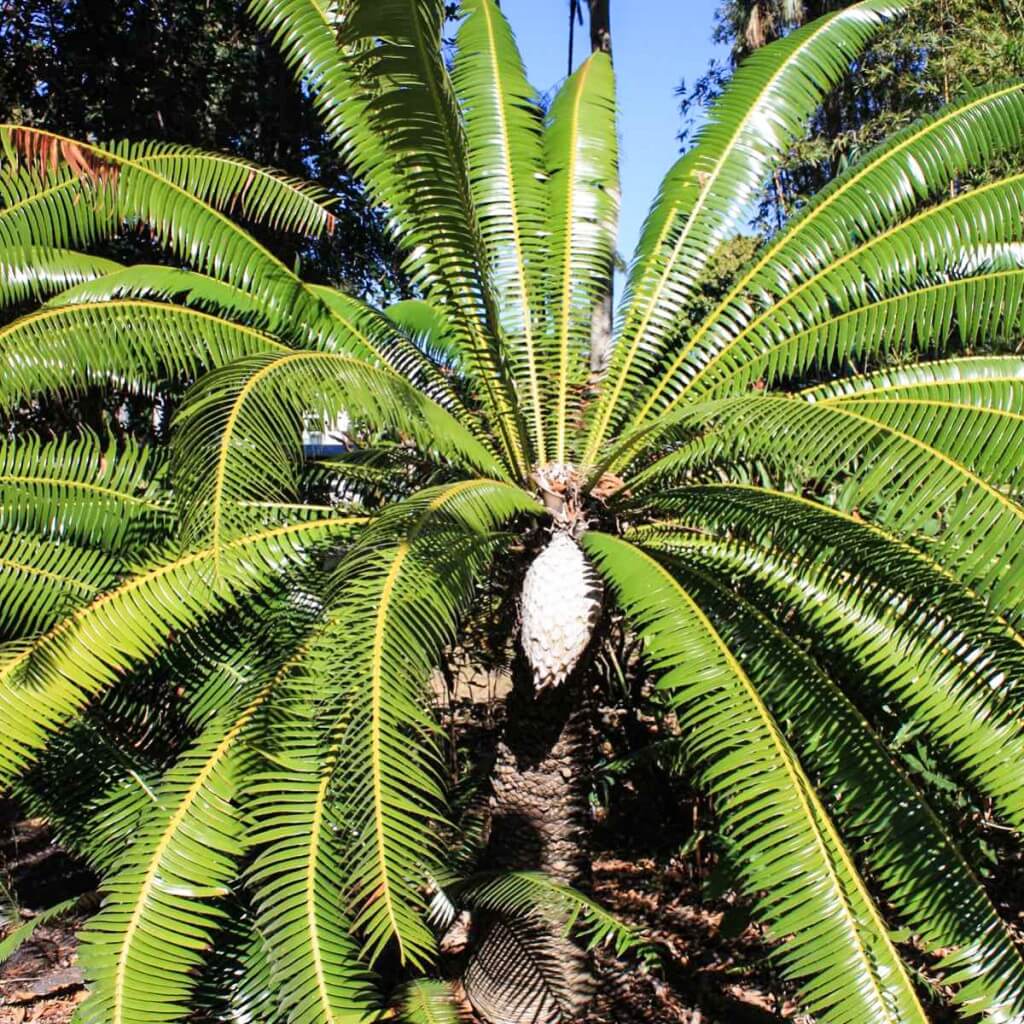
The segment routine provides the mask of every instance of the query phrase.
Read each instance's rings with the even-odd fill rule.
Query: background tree
[[[41,126],[82,139],[150,139],[231,153],[321,185],[330,194],[337,225],[331,236],[309,242],[256,227],[257,235],[277,249],[288,264],[301,257],[307,274],[324,283],[336,283],[351,293],[385,301],[409,294],[400,259],[385,230],[382,213],[371,204],[330,143],[308,97],[295,90],[291,73],[264,35],[255,29],[240,0],[4,0],[0,4],[0,114],[6,120]],[[136,258],[154,258],[152,246],[141,247]],[[120,255],[130,257],[122,240]]]

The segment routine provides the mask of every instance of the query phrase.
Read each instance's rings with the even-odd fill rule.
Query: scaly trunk
[[[562,685],[537,693],[530,669],[520,657],[507,705],[507,719],[492,778],[491,825],[484,869],[502,871],[541,871],[554,881],[576,885],[587,882],[590,868],[586,821],[591,728],[583,682],[588,660]],[[474,917],[467,971],[463,979],[466,992],[476,1012],[490,1024],[541,1024],[570,1020],[590,996],[592,985],[584,954],[557,928],[480,913]]]

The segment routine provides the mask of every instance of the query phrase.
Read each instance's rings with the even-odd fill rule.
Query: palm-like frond
[[[470,368],[479,385],[481,398],[492,415],[509,464],[521,475],[526,472],[525,437],[506,374],[505,355],[497,339],[498,322],[479,225],[471,197],[463,131],[452,86],[439,49],[444,6],[439,0],[359,0],[346,6],[343,18],[332,21],[333,12],[310,0],[250,0],[257,21],[281,43],[284,54],[310,88],[320,108],[326,110],[333,138],[371,189],[376,199],[392,208],[392,225],[409,256],[409,269],[428,294],[449,306]]]
[[[721,359],[709,360],[739,329],[754,319],[765,303],[779,300],[795,287],[856,247],[890,229],[914,212],[921,200],[938,197],[957,176],[985,166],[991,160],[1017,146],[1018,126],[1024,114],[1024,91],[1017,82],[972,95],[912,125],[864,157],[814,197],[759,256],[662,370],[643,408],[651,409],[668,386],[683,379],[686,390],[713,368],[717,376]],[[960,253],[947,252],[951,265],[955,265]]]
[[[1019,658],[1001,666],[996,658],[977,662],[978,651],[938,611],[923,605],[911,609],[904,597],[860,580],[859,590],[838,579],[829,566],[813,567],[775,552],[736,542],[674,539],[662,542],[674,553],[688,549],[693,559],[733,574],[762,599],[789,602],[791,613],[822,647],[821,658],[833,662],[842,654],[860,673],[861,683],[879,704],[888,701],[903,708],[909,719],[923,724],[933,744],[946,750],[950,761],[977,789],[995,801],[1001,816],[1018,828],[1024,800],[1015,766],[1024,752],[1024,740],[1013,700],[1005,687],[1006,671]]]
[[[692,737],[692,756],[731,837],[742,852],[741,876],[749,892],[760,892],[759,909],[778,936],[790,936],[779,957],[790,974],[802,981],[804,999],[812,1009],[836,1021],[927,1021],[927,1017],[864,880],[805,769],[740,661],[694,598],[662,565],[632,546],[603,534],[589,533],[584,544],[646,642],[646,655],[654,669],[664,672],[658,687]]]
[[[216,552],[236,528],[231,519],[241,517],[243,525],[251,519],[241,503],[247,500],[293,501],[301,452],[298,425],[304,413],[316,415],[329,423],[344,411],[379,426],[408,432],[426,450],[434,449],[472,467],[501,475],[501,466],[454,417],[413,388],[401,376],[336,353],[300,351],[236,361],[204,377],[178,414],[179,442],[176,448],[175,477],[187,487],[183,510],[186,533],[190,538],[210,537]],[[268,428],[271,424],[291,424],[290,434]]]
[[[48,443],[29,438],[0,442],[0,529],[9,533],[29,533],[55,540],[65,540],[129,557],[149,540],[166,539],[175,523],[171,505],[157,482],[164,460],[151,450],[129,441],[117,448],[114,444],[103,447],[96,438],[88,434],[76,439],[64,439]]]
[[[75,547],[66,543],[42,541],[28,537],[0,536],[0,620],[3,624],[0,634],[4,641],[15,640],[44,630],[76,608],[87,603],[114,582],[118,561],[103,552]]]
[[[620,955],[629,952],[637,953],[647,959],[653,959],[655,955],[635,930],[625,925],[593,900],[569,886],[558,883],[539,872],[515,872],[507,874],[469,878],[448,888],[453,896],[473,908],[493,911],[508,917],[537,917],[582,939],[588,949],[608,944]]]
[[[494,530],[510,518],[537,508],[520,490],[490,481],[465,481],[421,492],[414,499],[392,506],[339,566],[340,588],[322,649],[311,653],[322,659],[321,674],[345,678],[345,712],[332,728],[337,746],[337,798],[347,834],[345,849],[358,928],[364,933],[367,951],[374,960],[393,939],[403,961],[421,965],[432,955],[435,940],[426,925],[422,886],[428,873],[438,874],[439,850],[431,821],[443,820],[442,764],[432,736],[435,728],[425,712],[424,691],[429,676],[472,598],[476,584],[496,543]]]
[[[466,1019],[457,1006],[451,985],[441,982],[421,980],[410,983],[403,988],[398,1003],[401,1015],[399,1019],[407,1024],[457,1024]]]
[[[746,209],[784,148],[801,133],[806,120],[845,71],[848,63],[881,26],[885,17],[901,10],[897,3],[867,1],[819,20],[756,52],[740,69],[712,112],[693,149],[678,161],[666,177],[643,229],[624,299],[619,341],[611,366],[610,385],[601,397],[583,461],[591,464],[610,427],[619,421],[620,404],[645,376],[672,336],[682,309],[710,255],[741,225]]]
[[[113,379],[129,390],[143,393],[156,391],[159,384],[168,380],[191,380],[208,370],[244,356],[286,350],[286,346],[258,330],[195,310],[146,300],[120,299],[106,302],[36,310],[0,329],[2,381],[0,385],[0,401],[9,409],[31,401],[42,394],[67,394],[82,390],[90,384],[107,385]],[[93,342],[99,331],[107,341],[99,352]]]
[[[91,995],[81,1015],[82,1020],[112,1023],[179,1020],[188,1005],[195,976],[220,914],[213,899],[226,896],[244,848],[241,824],[231,806],[235,786],[232,756],[240,734],[266,696],[265,690],[255,697],[233,723],[219,716],[165,777],[155,804],[139,828],[120,866],[104,882],[104,905],[83,936],[82,962],[90,982]]]
[[[563,462],[572,454],[568,445],[570,426],[570,392],[586,383],[593,310],[611,278],[618,213],[618,176],[613,75],[609,55],[599,52],[592,55],[563,85],[550,108],[544,139],[548,175],[548,251],[546,289],[551,298],[550,324],[544,364],[555,383],[548,400],[553,403],[551,431],[554,435],[554,461]]]
[[[274,734],[282,752],[247,782],[247,797],[254,823],[251,839],[260,852],[248,875],[258,907],[257,921],[268,946],[271,976],[282,1011],[297,1024],[359,1024],[380,1018],[375,979],[360,961],[358,946],[350,934],[351,922],[341,910],[340,897],[348,882],[337,829],[328,802],[332,763],[322,757],[320,738],[312,722],[313,712],[301,686],[279,710]]]
[[[538,463],[547,462],[541,355],[544,325],[543,284],[539,278],[543,268],[544,240],[548,233],[547,192],[543,180],[545,166],[542,140],[543,120],[534,92],[528,83],[511,30],[493,0],[472,0],[464,5],[466,16],[459,29],[452,85],[464,109],[468,174],[483,243],[488,253],[491,277],[499,304],[501,328],[509,348],[509,357],[520,391],[520,400]]]
[[[786,736],[814,778],[859,860],[880,884],[893,911],[930,950],[947,950],[943,966],[949,983],[960,985],[956,1000],[970,1013],[982,1015],[987,1020],[1010,1019],[1024,1010],[1024,965],[1012,938],[958,844],[859,711],[785,632],[712,576],[695,567],[684,569],[686,586],[703,607],[759,688],[777,721],[786,723]]]
[[[228,599],[223,586],[215,587],[209,575],[215,552],[208,547],[161,563],[126,579],[31,642],[5,650],[0,661],[0,706],[10,726],[0,741],[0,774],[9,779],[33,761],[49,735],[58,730],[95,695],[116,681],[123,669],[157,653],[168,642],[168,632],[190,626]],[[282,566],[309,556],[309,545],[320,539],[343,536],[365,520],[349,516],[265,529],[227,543],[220,555],[236,570],[231,585],[234,599],[254,590],[281,571]]]
[[[119,269],[119,265],[110,260],[65,249],[52,249],[40,246],[16,247],[5,246],[0,251],[0,309],[15,306],[30,300],[40,300],[51,294],[60,292],[73,286],[103,276]]]

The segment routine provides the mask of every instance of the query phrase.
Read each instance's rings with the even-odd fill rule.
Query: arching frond
[[[117,558],[104,552],[75,547],[65,542],[52,542],[24,536],[12,536],[0,533],[0,639],[9,641],[32,635],[48,628],[75,609],[86,604],[114,582],[120,564]]]
[[[738,398],[692,406],[679,422],[715,417],[716,427],[698,442],[654,463],[635,478],[638,486],[647,490],[677,476],[681,469],[722,462],[761,460],[786,480],[811,480],[841,508],[856,509],[897,535],[918,535],[920,544],[927,543],[934,557],[994,603],[994,607],[1013,621],[1020,613],[1022,579],[1016,566],[1019,555],[1018,525],[1024,518],[1024,508],[1002,488],[988,481],[1011,479],[1016,470],[1011,456],[997,447],[979,444],[970,417],[987,415],[979,410],[991,388],[999,388],[1005,400],[1015,401],[1015,384],[986,381],[983,368],[977,381],[963,383],[975,396],[971,402],[932,405],[910,402],[896,406],[898,419],[845,406],[845,400],[810,401],[765,397]],[[998,406],[988,414],[989,422],[1015,439],[1019,422],[1014,412],[1001,413]],[[962,360],[958,365],[967,373],[973,360]]]
[[[983,658],[952,622],[927,605],[911,605],[905,597],[882,586],[841,578],[832,567],[807,565],[782,553],[739,542],[644,535],[645,545],[662,547],[694,564],[729,573],[748,586],[755,604],[774,607],[778,601],[786,604],[788,613],[817,644],[820,658],[847,671],[855,667],[861,686],[869,688],[875,702],[900,705],[908,720],[921,723],[932,743],[946,750],[951,766],[995,803],[1001,816],[1017,828],[1024,817],[1024,793],[1016,767],[1024,753],[1024,739],[1015,704],[1008,691],[1006,669],[994,657]]]
[[[1024,270],[1010,269],[932,284],[842,312],[812,326],[784,334],[765,344],[763,338],[727,351],[707,375],[701,391],[713,395],[741,392],[755,386],[802,379],[811,372],[830,373],[873,359],[893,362],[947,351],[955,344],[962,347],[989,346],[1019,338],[1024,330]]]
[[[519,490],[493,481],[464,481],[426,491],[387,510],[338,568],[339,589],[322,644],[310,655],[319,659],[319,677],[342,681],[345,709],[332,729],[337,747],[334,783],[339,816],[346,826],[344,853],[350,879],[355,925],[365,937],[365,949],[373,961],[394,941],[401,961],[423,966],[435,953],[435,940],[425,921],[424,880],[439,873],[438,822],[444,818],[443,767],[425,692],[430,673],[453,634],[495,547],[495,530],[510,518],[538,507]]]
[[[107,148],[140,166],[156,173],[215,209],[279,231],[311,236],[333,232],[336,219],[326,205],[329,197],[323,189],[306,182],[260,166],[233,154],[211,153],[192,147],[148,141],[137,143],[124,142],[108,144]]]
[[[175,522],[169,500],[163,496],[154,480],[163,461],[153,450],[130,441],[104,448],[93,435],[85,434],[79,438],[46,442],[29,437],[0,443],[0,529],[10,532],[30,533],[57,540],[62,539],[130,557],[136,544],[162,537],[166,539]]]
[[[82,935],[81,958],[90,986],[90,996],[78,1014],[83,1021],[110,1024],[178,1021],[186,1010],[196,976],[221,914],[214,900],[227,895],[245,846],[241,823],[232,802],[235,794],[234,752],[237,740],[266,696],[262,690],[232,722],[230,714],[220,715],[165,776],[154,806],[139,828],[114,874],[103,882],[104,906]]]
[[[985,602],[962,585],[954,574],[931,557],[859,516],[795,494],[748,485],[710,483],[669,490],[645,503],[648,509],[700,533],[733,537],[779,551],[815,566],[828,566],[832,572],[907,596],[915,605],[930,606],[929,614],[954,624],[983,662],[994,660],[1004,667],[1008,683],[1024,676],[1024,637],[993,613]]]
[[[457,34],[453,82],[464,116],[470,186],[497,298],[501,324],[537,462],[548,461],[540,354],[544,324],[544,293],[540,276],[543,260],[543,241],[549,231],[542,136],[543,120],[534,90],[528,83],[510,26],[494,0],[470,0],[462,6],[466,15]]]
[[[756,684],[777,721],[786,723],[786,737],[808,769],[848,841],[882,888],[887,901],[906,926],[931,950],[943,950],[947,983],[961,985],[956,997],[964,1012],[991,1021],[1008,1020],[1024,1011],[1024,964],[1008,930],[993,907],[979,879],[952,835],[856,708],[786,633],[712,576],[692,567],[681,577]]]
[[[260,331],[189,308],[144,300],[120,299],[107,302],[36,310],[0,329],[0,405],[8,411],[45,393],[63,395],[80,391],[90,384],[107,384],[112,380],[132,390],[151,393],[164,379],[193,379],[206,370],[254,353],[287,351],[286,346]],[[98,333],[105,339],[102,348],[94,344]]]
[[[622,403],[650,371],[653,359],[663,352],[679,322],[680,313],[711,253],[736,231],[766,177],[786,146],[802,132],[806,121],[888,17],[902,9],[900,4],[868,0],[820,19],[757,51],[740,67],[714,108],[694,147],[668,172],[642,231],[624,297],[619,342],[591,430],[584,462],[592,463],[611,426],[620,421]]]
[[[12,247],[0,248],[0,308],[15,306],[30,300],[41,300],[52,294],[108,274],[121,268],[114,261],[65,249],[36,246]]]
[[[876,905],[848,849],[807,774],[749,674],[693,596],[660,563],[626,543],[592,531],[584,536],[584,545],[646,643],[646,655],[653,669],[662,674],[657,687],[692,740],[691,752],[702,782],[715,797],[717,811],[741,855],[740,873],[746,891],[759,894],[758,910],[779,937],[790,936],[779,956],[790,975],[801,981],[803,999],[815,1015],[828,1022],[893,1021],[928,1021]]]
[[[0,245],[6,248],[46,247],[51,248],[86,248],[117,233],[122,223],[122,217],[108,192],[102,188],[95,188],[85,195],[79,175],[68,164],[60,163],[55,167],[24,166],[18,153],[6,148],[7,163],[0,164]],[[0,130],[0,147],[5,147],[8,136]]]
[[[305,559],[318,541],[345,536],[365,522],[363,518],[345,517],[270,528],[230,541],[221,552],[221,565],[233,570],[229,590],[211,581],[212,548],[191,552],[137,573],[60,622],[32,642],[6,649],[0,657],[0,709],[8,726],[0,737],[0,776],[8,780],[33,762],[51,734],[63,727],[91,699],[115,682],[125,668],[157,653],[167,644],[169,632],[192,625],[214,610],[259,588],[289,565]]]
[[[441,56],[440,35],[444,12],[441,0],[360,0],[347,5],[344,19],[336,23],[315,0],[249,0],[257,21],[278,43],[325,115],[327,130],[377,200],[391,209],[391,224],[408,255],[409,269],[426,292],[449,307],[483,403],[493,418],[507,460],[520,476],[526,474],[525,435],[512,394],[503,351],[497,339],[498,319],[487,274],[488,265],[470,192],[462,127],[452,87]]]
[[[271,977],[281,1010],[296,1024],[361,1024],[380,1018],[377,982],[361,960],[357,944],[350,934],[351,923],[342,910],[343,895],[351,883],[341,848],[341,829],[347,824],[336,817],[328,801],[333,759],[324,759],[308,690],[300,683],[285,703],[279,704],[268,765],[246,783],[246,800],[253,823],[250,840],[260,852],[247,876],[257,904],[257,922],[269,950]]]
[[[236,285],[245,285],[266,307],[274,311],[274,323],[289,318],[308,298],[299,280],[263,246],[234,222],[180,185],[116,149],[77,141],[42,129],[0,125],[0,144],[10,160],[20,155],[31,167],[68,167],[78,191],[71,202],[61,193],[49,196],[44,206],[34,209],[28,237],[22,244],[79,245],[88,226],[94,221],[96,204],[116,210],[119,221],[132,218],[144,222],[176,255],[201,271]],[[40,238],[36,227],[44,227]]]
[[[664,414],[679,405],[697,372],[706,373],[736,352],[746,350],[755,356],[789,333],[817,325],[830,317],[905,291],[907,287],[926,286],[955,274],[959,262],[966,257],[968,264],[987,257],[986,248],[991,246],[991,258],[999,259],[1009,243],[1024,241],[1024,174],[989,183],[938,204],[849,250],[781,295],[712,351],[681,350],[637,415],[636,420]]]
[[[572,455],[569,446],[570,393],[586,384],[589,367],[589,352],[594,308],[611,280],[618,215],[619,196],[614,81],[610,57],[597,51],[561,87],[549,111],[544,139],[545,156],[548,172],[548,257],[544,282],[551,305],[543,368],[553,383],[547,400],[553,403],[550,430],[553,436],[553,458],[562,463]]]
[[[209,276],[180,268],[149,264],[137,264],[124,267],[114,265],[110,272],[67,289],[53,297],[47,305],[53,307],[106,302],[116,299],[155,299],[167,302],[172,301],[226,318],[231,317],[249,326],[265,330],[269,321],[260,303],[246,290]],[[281,324],[283,332],[288,337],[288,325]]]
[[[434,451],[501,476],[501,467],[455,418],[408,385],[398,374],[334,353],[301,351],[240,360],[204,377],[179,412],[174,464],[176,484],[181,488],[186,535],[193,538],[210,537],[216,552],[233,532],[251,520],[242,501],[294,501],[298,466],[302,456],[299,423],[305,414],[330,422],[343,412],[372,423],[377,429],[392,428],[409,434],[425,451]]]
[[[634,929],[624,924],[594,901],[569,886],[558,883],[539,872],[514,872],[501,875],[490,875],[467,879],[448,887],[452,896],[473,908],[493,911],[508,917],[539,917],[581,939],[589,951],[603,944],[611,946],[618,955],[630,952],[638,953],[648,959],[653,959],[655,954]]]
[[[686,342],[667,369],[663,369],[651,396],[667,385],[669,377],[685,362],[695,363],[691,386],[705,374],[703,351],[717,351],[736,330],[754,318],[766,300],[776,300],[829,263],[909,216],[922,201],[938,197],[957,176],[986,167],[992,160],[1016,148],[1024,118],[1024,88],[1017,82],[994,86],[950,104],[885,141],[816,194],[754,261]],[[956,253],[946,254],[954,262]]]
[[[451,985],[443,982],[424,980],[411,982],[403,987],[398,999],[399,1019],[406,1024],[456,1024],[467,1019],[456,1002],[454,993]]]

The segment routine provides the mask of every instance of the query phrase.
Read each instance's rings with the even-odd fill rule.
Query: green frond
[[[75,908],[79,902],[78,896],[63,901],[36,913],[29,919],[11,930],[0,942],[0,964],[2,964],[17,952],[24,944],[30,940],[38,927],[43,926],[67,914]]]
[[[1000,816],[1017,828],[1024,819],[1024,791],[1017,768],[1024,753],[1024,737],[1007,670],[1015,671],[1019,656],[1002,663],[959,631],[959,623],[945,619],[940,610],[865,579],[844,574],[833,566],[807,564],[783,552],[734,541],[686,537],[660,537],[643,534],[643,544],[686,559],[688,564],[729,575],[746,588],[752,602],[763,608],[784,604],[793,626],[815,642],[819,659],[847,674],[852,673],[877,704],[899,705],[907,721],[918,722],[931,742],[945,750],[949,767],[994,802]]]
[[[470,192],[462,123],[440,47],[444,7],[442,0],[353,0],[337,20],[315,0],[248,0],[259,26],[270,34],[313,97],[331,137],[379,203],[390,208],[392,229],[407,253],[407,269],[424,292],[449,308],[473,377],[497,431],[510,468],[523,477],[528,469],[524,431],[511,390],[505,355],[497,339],[498,319],[487,273],[488,265]]]
[[[266,1024],[277,1007],[273,985],[268,947],[255,922],[249,906],[237,899],[229,903],[224,920],[214,939],[213,948],[198,980],[192,1002],[199,1016],[218,1021],[231,1021],[237,1024]]]
[[[713,109],[693,148],[668,172],[643,229],[623,299],[618,343],[590,431],[584,464],[592,464],[601,445],[632,404],[634,396],[677,331],[682,310],[711,254],[741,227],[749,207],[785,148],[803,133],[805,123],[888,17],[902,10],[901,4],[869,0],[822,18],[757,51],[741,65]]]
[[[111,380],[138,392],[154,392],[165,379],[192,380],[207,370],[255,353],[285,351],[286,346],[257,330],[192,309],[145,300],[119,299],[57,308],[42,308],[0,328],[0,407],[10,410],[43,394],[68,395],[93,384],[107,385]],[[105,340],[102,346],[95,345],[98,335]]]
[[[301,684],[286,702],[277,707],[272,746],[266,768],[250,778],[245,787],[245,803],[251,822],[250,839],[259,854],[246,876],[257,906],[257,925],[267,946],[275,996],[286,1019],[294,1024],[363,1024],[380,1018],[376,980],[362,962],[341,902],[351,883],[351,874],[342,852],[342,831],[349,823],[338,819],[329,802],[332,760],[322,758],[318,733],[313,723],[314,710]]]
[[[450,320],[442,309],[422,299],[404,299],[391,304],[384,312],[387,318],[399,327],[421,353],[426,356],[441,374],[454,375],[461,374],[465,361],[454,334]]]
[[[998,260],[1008,244],[1024,240],[1024,175],[1017,175],[986,184],[929,208],[853,248],[791,288],[746,323],[714,351],[700,353],[683,366],[684,356],[681,351],[636,418],[665,415],[679,405],[686,393],[687,379],[699,368],[702,374],[719,365],[724,359],[745,350],[756,355],[791,332],[818,324],[838,312],[847,312],[877,300],[954,276],[962,258],[969,263],[986,256],[986,246]]]
[[[12,244],[77,245],[114,233],[109,229],[102,234],[92,227],[97,217],[96,208],[114,210],[117,221],[106,226],[114,229],[124,221],[142,221],[174,254],[194,268],[236,286],[244,286],[272,313],[272,326],[293,316],[298,309],[312,305],[299,279],[240,226],[178,184],[116,149],[77,141],[42,129],[0,125],[0,143],[9,161],[24,160],[32,171],[36,165],[68,169],[75,190],[70,199],[62,192],[36,193],[29,223],[23,207],[13,223],[20,229]],[[0,216],[0,240],[8,243],[3,220]]]
[[[343,412],[378,429],[393,428],[411,436],[424,451],[434,452],[501,477],[502,469],[483,447],[453,416],[408,385],[400,375],[333,352],[299,352],[239,360],[207,375],[197,384],[178,413],[173,464],[175,482],[181,496],[186,537],[209,537],[217,551],[234,531],[251,522],[243,501],[294,501],[302,454],[300,424],[304,415],[330,422]]]
[[[549,460],[543,418],[545,408],[540,360],[544,327],[544,291],[541,276],[544,259],[544,240],[549,230],[543,137],[544,124],[535,91],[529,86],[510,25],[494,0],[466,0],[456,43],[453,83],[464,117],[470,187],[497,299],[500,322],[537,462],[542,464]]]
[[[786,737],[809,770],[849,842],[880,887],[897,918],[930,950],[945,950],[940,966],[947,984],[959,985],[956,1000],[965,1013],[993,1022],[1010,1020],[1024,1011],[1024,964],[1011,936],[957,842],[859,711],[784,631],[708,573],[693,567],[681,570],[687,588],[706,611],[757,686],[778,722],[785,722]]]
[[[843,368],[877,358],[891,364],[959,347],[996,346],[1019,337],[1024,329],[1024,270],[1010,268],[967,278],[946,280],[863,305],[768,341],[758,337],[751,345],[728,350],[703,381],[701,393],[715,395],[744,392],[760,381],[766,386],[804,378],[811,373],[838,373]]]
[[[44,168],[24,166],[18,153],[10,149],[4,149],[8,163],[0,162],[0,246],[7,248],[87,248],[102,240],[112,237],[120,229],[122,218],[110,195],[100,188],[85,192],[78,174],[66,164]],[[7,136],[0,129],[0,149],[5,147]]]
[[[760,462],[786,482],[810,481],[838,507],[857,510],[889,531],[927,545],[934,558],[991,601],[994,608],[1014,621],[1020,614],[1023,579],[1019,571],[1019,524],[1024,518],[1024,509],[999,481],[1015,478],[1012,454],[978,441],[979,421],[989,430],[999,424],[999,436],[1015,439],[1022,422],[1012,407],[1018,400],[1019,384],[986,380],[987,359],[981,357],[979,381],[965,380],[963,386],[973,397],[969,402],[913,401],[863,410],[843,399],[810,400],[762,396],[731,399],[695,404],[674,420],[678,424],[714,421],[713,429],[697,441],[659,459],[632,480],[638,492],[647,492],[687,472],[698,472],[716,465]],[[985,411],[986,396],[998,392],[995,409]],[[959,360],[955,368],[967,374],[974,360]],[[660,421],[667,430],[674,418]]]
[[[406,1024],[458,1024],[466,1019],[457,1004],[451,984],[439,981],[420,980],[409,983],[403,987],[398,997],[399,1020]]]
[[[105,275],[120,269],[118,264],[110,260],[65,249],[36,246],[7,246],[0,249],[0,309],[16,306],[31,300],[40,301],[50,295]]]
[[[31,765],[52,734],[58,731],[94,697],[114,684],[129,667],[150,658],[164,648],[175,630],[186,629],[210,613],[259,589],[289,566],[304,560],[317,543],[351,534],[366,519],[346,517],[269,528],[227,543],[219,553],[223,574],[217,583],[210,577],[215,552],[210,548],[194,551],[137,572],[29,643],[11,646],[0,652],[0,712],[8,725],[0,739],[0,778],[9,779]],[[223,566],[229,567],[230,585],[224,583]]]
[[[587,383],[594,308],[610,283],[613,266],[619,207],[618,161],[614,75],[609,55],[597,51],[561,87],[548,114],[544,143],[547,172],[547,258],[544,281],[550,304],[549,322],[542,363],[543,373],[551,378],[549,400],[552,404],[553,461],[563,462],[571,456],[569,437],[570,427],[570,396]]]
[[[0,442],[0,529],[9,532],[34,534],[48,539],[69,541],[130,557],[136,545],[169,534],[175,524],[172,509],[154,480],[161,472],[163,461],[153,448],[126,439],[119,447],[112,444],[104,448],[94,436],[86,433],[78,437],[46,442],[30,437]]]
[[[328,234],[334,230],[335,218],[327,207],[328,194],[317,186],[258,165],[232,154],[211,153],[191,147],[149,141],[110,143],[107,148],[140,166],[154,172],[215,209],[274,230],[308,236]]]
[[[245,847],[241,823],[234,807],[235,787],[234,750],[239,736],[267,695],[261,691],[233,722],[229,714],[219,715],[162,780],[155,805],[138,828],[113,875],[102,881],[103,907],[82,934],[81,957],[91,995],[77,1014],[82,1021],[98,1024],[136,1024],[179,1021],[187,1012],[195,978],[222,913],[214,900],[226,896]]]
[[[1024,88],[1017,82],[999,85],[968,96],[919,121],[885,141],[816,194],[763,251],[675,355],[670,365],[660,368],[657,385],[651,389],[648,402],[651,406],[677,373],[687,378],[684,390],[689,390],[713,367],[710,384],[718,380],[718,362],[708,365],[708,353],[717,352],[739,328],[751,321],[767,302],[775,301],[830,263],[909,216],[922,201],[938,198],[960,176],[985,167],[1000,156],[1016,151],[1024,124]],[[957,253],[947,253],[951,268],[957,261]]]
[[[108,553],[76,547],[64,542],[56,542],[0,533],[0,640],[9,641],[32,635],[48,628],[75,609],[89,603],[95,596],[114,582],[121,561]]]
[[[124,267],[114,264],[109,272],[69,288],[53,297],[46,305],[52,307],[102,303],[117,299],[154,299],[163,302],[175,302],[226,318],[236,319],[249,326],[265,330],[270,322],[262,306],[245,289],[193,271],[153,264],[138,264]],[[288,338],[290,325],[281,324],[282,333]]]
[[[439,823],[444,820],[443,766],[427,692],[429,677],[470,601],[501,535],[495,532],[507,519],[537,506],[523,491],[494,481],[464,481],[422,492],[410,501],[391,506],[337,568],[339,587],[321,643],[309,654],[319,678],[339,681],[344,709],[330,728],[337,751],[332,792],[345,828],[344,855],[348,873],[355,926],[363,936],[366,953],[373,961],[394,941],[401,961],[423,967],[435,956],[435,940],[426,923],[424,880],[440,872]]]
[[[703,785],[714,795],[716,811],[741,855],[740,874],[745,890],[758,896],[758,910],[778,937],[789,936],[779,955],[789,975],[801,981],[803,1001],[818,1018],[827,1022],[927,1022],[927,1017],[865,882],[798,757],[786,739],[756,685],[694,597],[658,562],[625,542],[590,531],[582,542],[644,641],[648,662],[661,676],[657,688],[691,740],[691,752]]]
[[[823,504],[800,495],[749,485],[706,483],[666,491],[643,502],[646,509],[703,535],[734,538],[788,554],[809,565],[831,567],[831,571],[902,595],[954,624],[973,650],[981,653],[980,661],[998,663],[1009,681],[1024,677],[1024,637],[994,614],[986,603],[960,583],[956,575],[923,552],[858,515]]]
[[[493,911],[505,917],[539,917],[581,940],[588,951],[602,945],[611,946],[617,955],[635,953],[648,960],[655,960],[656,954],[635,930],[621,922],[597,903],[571,887],[554,881],[540,872],[515,872],[501,875],[490,875],[467,879],[448,887],[452,897],[472,908]]]
[[[460,353],[455,362],[461,361],[461,351],[447,321],[441,322],[439,310],[421,300],[408,300],[393,305],[383,314],[363,303],[334,289],[313,286],[311,290],[325,304],[336,324],[382,363],[403,376],[413,386],[451,412],[487,446],[493,447],[493,440],[474,414],[468,410],[453,384],[450,366],[444,363],[442,352]],[[338,342],[332,333],[328,333],[315,343],[319,349],[359,354],[345,338]]]

